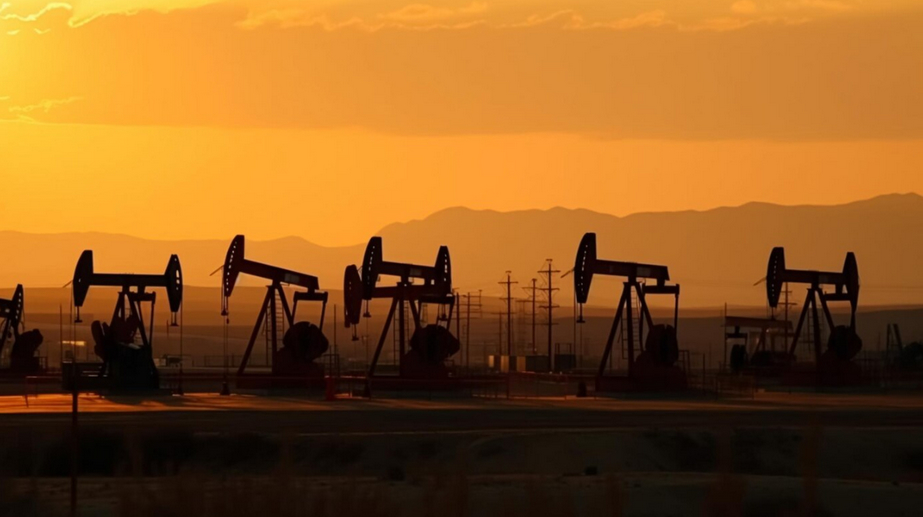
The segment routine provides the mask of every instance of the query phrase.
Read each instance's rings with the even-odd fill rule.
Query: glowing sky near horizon
[[[380,227],[457,205],[503,210],[566,206],[622,215],[642,211],[702,209],[757,200],[788,204],[845,202],[885,193],[923,190],[923,6],[913,0],[624,0],[520,0],[423,2],[391,0],[92,0],[63,2],[0,0],[0,229],[37,232],[106,231],[156,238],[203,238],[245,233],[256,239],[298,235],[325,245],[360,243]]]

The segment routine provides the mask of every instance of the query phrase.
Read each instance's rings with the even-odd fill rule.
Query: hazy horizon
[[[488,297],[498,292],[498,283],[508,269],[519,282],[517,297],[523,297],[531,278],[542,279],[538,271],[549,257],[563,274],[572,267],[579,239],[589,230],[598,233],[599,257],[614,260],[667,265],[673,281],[683,286],[682,307],[715,307],[723,305],[764,306],[765,288],[753,285],[765,275],[768,256],[774,246],[785,246],[788,267],[826,271],[841,271],[846,252],[856,252],[862,287],[861,305],[890,306],[919,305],[923,300],[923,240],[893,238],[897,235],[917,235],[923,232],[923,197],[916,194],[895,194],[838,205],[784,205],[757,203],[699,211],[651,212],[622,217],[585,210],[556,209],[500,212],[491,210],[445,209],[419,220],[381,225],[385,260],[433,265],[438,246],[448,245],[451,255],[454,287],[464,292],[482,290]],[[5,266],[0,272],[0,286],[55,287],[69,282],[78,256],[84,249],[94,249],[96,271],[150,273],[162,272],[171,253],[180,255],[186,285],[217,286],[221,278],[209,275],[222,264],[231,237],[174,241],[104,233],[37,234],[1,231],[4,243],[0,255]],[[346,246],[322,246],[303,238],[263,240],[247,235],[246,258],[317,276],[323,289],[340,290],[345,266],[361,263],[367,240]],[[595,285],[611,287],[594,289],[589,303],[608,306],[614,303],[611,291],[621,280],[601,278]],[[555,277],[561,301],[572,297],[572,279]],[[262,280],[243,276],[242,285],[262,285]]]
[[[371,233],[368,237],[355,242],[336,244],[320,242],[309,235],[292,234],[268,238],[252,237],[246,233],[247,242],[271,242],[289,239],[300,239],[317,246],[325,248],[338,248],[364,246],[371,237],[379,234],[391,226],[424,221],[440,213],[456,210],[476,212],[489,212],[501,214],[511,214],[560,210],[575,212],[583,211],[622,219],[651,214],[701,213],[730,208],[739,208],[751,205],[763,205],[792,208],[799,207],[833,207],[854,204],[884,198],[909,196],[923,199],[923,193],[909,191],[887,193],[868,197],[849,200],[839,203],[807,203],[790,204],[756,200],[745,201],[737,204],[729,204],[697,209],[682,209],[655,211],[641,211],[621,214],[579,207],[558,206],[526,208],[506,210],[487,208],[473,208],[461,205],[447,206],[436,210],[420,218],[386,222],[381,225],[379,230]],[[5,232],[36,235],[97,234],[130,237],[149,241],[168,242],[213,241],[228,241],[237,233],[197,238],[182,238],[150,237],[138,234],[114,232],[91,229],[75,231],[64,231],[46,232],[26,231],[10,227],[0,229],[0,233]]]

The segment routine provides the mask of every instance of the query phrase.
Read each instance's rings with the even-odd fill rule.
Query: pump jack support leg
[[[268,306],[270,301],[270,297],[274,296],[274,291],[271,289],[267,289],[267,293],[265,297],[249,340],[248,345],[236,374],[239,376],[243,375],[247,365],[254,345],[259,333]]]
[[[142,314],[141,302],[135,299],[129,298],[130,315],[135,316],[138,320],[138,330],[140,334],[142,345],[150,359],[151,365],[154,367],[152,347],[148,332],[145,327],[144,320]],[[152,305],[152,315],[153,313],[153,303]],[[151,333],[153,332],[153,328],[151,328]]]
[[[613,323],[609,333],[604,352],[598,372],[598,377],[603,377],[611,352],[616,332],[621,321],[624,307],[627,290],[623,290],[623,293],[619,303]]]
[[[418,329],[421,325],[420,316],[420,312],[421,308],[418,308],[414,300],[410,300],[410,304],[412,317],[414,322],[414,330]],[[422,302],[421,305],[422,308]]]
[[[678,336],[678,320],[679,298],[679,292],[675,293],[674,308],[674,331]]]
[[[821,349],[821,333],[820,322],[818,318],[818,312],[816,296],[813,296],[811,302],[813,317],[813,333],[816,365],[820,365]]]
[[[405,353],[405,342],[406,322],[405,299],[403,286],[402,288],[401,286],[398,313],[399,319],[398,317],[399,351],[398,363],[400,364]]]
[[[794,355],[808,310],[808,306],[812,298],[813,291],[809,289],[797,324],[794,333],[792,341],[789,350],[789,355]]]
[[[833,319],[827,303],[826,299],[822,293],[819,296],[824,314],[828,325],[828,328],[832,331],[835,327],[835,323]]]
[[[389,331],[398,302],[398,298],[394,298],[391,305],[389,312],[384,324],[379,341],[372,359],[367,375],[370,380],[373,377],[378,360]]]
[[[634,316],[630,291],[630,285],[629,288],[629,293],[625,300],[627,312],[627,323],[628,345],[628,374],[630,378],[632,376],[635,357],[633,326],[633,320]],[[637,285],[635,282],[634,286],[637,290]]]
[[[289,328],[291,328],[294,324],[294,318],[295,314],[294,307],[290,309],[285,293],[281,285],[276,288],[279,294],[279,298],[285,318]]]
[[[640,307],[641,307],[642,317],[639,323],[639,333],[638,340],[639,346],[643,346],[644,341],[643,338],[645,320],[649,329],[653,329],[654,325],[652,317],[649,310],[644,292],[640,287],[636,286],[636,290],[638,294]]]

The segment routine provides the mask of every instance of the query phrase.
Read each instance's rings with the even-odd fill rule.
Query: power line
[[[512,303],[513,299],[511,293],[511,288],[513,284],[518,284],[518,281],[511,281],[511,271],[506,271],[506,280],[497,283],[506,286],[506,297],[501,297],[501,301],[505,301],[507,306],[507,355],[512,355],[513,330],[512,327]],[[502,332],[501,334],[501,342],[502,340]]]
[[[466,315],[465,338],[465,354],[466,368],[470,368],[470,347],[471,325],[472,314],[479,319],[482,315],[482,307],[481,298],[482,292],[479,290],[477,294],[476,302],[472,304],[473,293],[469,292],[463,295],[466,300]]]
[[[537,293],[538,289],[537,284],[537,278],[531,278],[531,287],[524,287],[523,290],[530,291],[531,313],[531,351],[533,355],[537,353],[536,328],[537,318]]]
[[[553,276],[561,271],[553,269],[553,259],[546,259],[547,268],[537,272],[543,277],[544,286],[540,289],[543,293],[545,297],[546,305],[540,306],[547,311],[547,326],[548,340],[547,345],[548,363],[549,371],[554,371],[553,356],[553,328],[555,324],[553,320],[553,309],[560,307],[555,305],[553,301],[554,294],[558,289],[553,286]]]

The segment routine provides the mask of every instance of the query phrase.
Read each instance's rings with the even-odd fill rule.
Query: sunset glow
[[[0,9],[0,173],[17,194],[0,202],[3,229],[39,232],[98,230],[161,238],[222,237],[242,232],[260,239],[294,234],[324,245],[357,244],[388,223],[423,217],[449,205],[504,210],[566,206],[622,215],[642,211],[701,209],[761,200],[787,204],[844,202],[890,192],[923,191],[920,158],[923,153],[922,9],[913,1],[801,0],[566,2],[559,0],[442,2],[438,3],[280,0],[110,0],[59,2],[13,0]],[[103,200],[118,199],[126,212],[118,215]],[[266,208],[267,199],[279,199],[278,207]],[[73,207],[64,215],[50,208]]]

